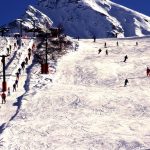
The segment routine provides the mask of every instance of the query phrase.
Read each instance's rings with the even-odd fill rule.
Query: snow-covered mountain
[[[51,19],[40,11],[33,7],[34,6],[29,5],[27,9],[24,14],[20,17],[23,20],[22,25],[23,29],[30,29],[34,28],[34,21],[35,23],[35,27],[38,28],[36,27],[43,29],[48,28],[52,26],[52,22]],[[11,32],[20,32],[20,19],[16,19],[16,20],[10,23],[9,23],[8,27],[9,25],[10,29],[12,29]]]
[[[24,28],[33,28],[34,24],[34,19],[36,27],[44,28],[52,26],[63,26],[65,34],[73,37],[90,38],[94,35],[99,38],[112,37],[124,37],[137,36],[150,35],[150,17],[147,16],[132,10],[125,7],[112,2],[109,0],[37,0],[37,4],[33,7],[34,6],[29,6],[24,14],[20,18],[24,20],[22,24]],[[9,27],[13,30],[10,32],[20,32],[20,21],[14,21],[9,23]]]
[[[118,37],[139,36],[146,35],[150,34],[150,17],[149,17],[137,12],[122,6],[114,3],[108,0],[38,0],[37,6],[36,7],[50,17],[54,23],[54,26],[57,26],[61,24],[64,28],[65,33],[69,35],[74,37],[79,36],[83,38],[87,38],[92,37],[94,34],[98,37],[113,37],[117,35]]]

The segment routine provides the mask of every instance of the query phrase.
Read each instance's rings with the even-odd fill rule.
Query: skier
[[[8,87],[8,94],[6,95],[10,96],[10,87]]]
[[[136,42],[136,46],[138,46],[138,42]]]
[[[21,68],[19,68],[18,70],[19,76],[21,73]]]
[[[100,54],[102,50],[100,48],[98,51],[98,54]]]
[[[13,46],[9,45],[10,53],[12,48],[12,47]]]
[[[16,84],[14,82],[13,87],[13,92],[16,91]]]
[[[16,78],[15,83],[15,84],[18,88],[18,80]]]
[[[23,61],[21,64],[22,69],[24,70],[25,66],[25,62]]]
[[[31,53],[31,48],[29,48],[28,51],[28,53]]]
[[[10,44],[9,47],[9,53],[11,53],[12,46]]]
[[[95,43],[96,41],[96,36],[94,34],[93,39]]]
[[[127,85],[127,83],[129,83],[128,79],[125,79],[124,86],[125,88]]]
[[[119,42],[117,41],[116,45],[117,43],[117,46],[119,46]]]
[[[6,94],[4,92],[1,94],[2,100],[2,104],[5,104],[6,102]]]
[[[7,46],[7,54],[9,54],[10,50]]]
[[[17,44],[19,47],[19,40],[18,38],[16,42]]]
[[[79,42],[79,35],[77,38]]]
[[[106,42],[105,42],[104,46],[106,49],[107,45]]]
[[[124,61],[125,63],[128,58],[127,54],[124,58],[124,59],[123,63]]]
[[[20,38],[17,39],[17,45],[19,50],[20,48],[22,44],[21,45],[22,42]]]
[[[108,50],[106,48],[106,55],[108,55]]]
[[[149,75],[150,77],[150,70],[148,66],[146,72],[148,77]]]
[[[32,52],[29,52],[28,54],[28,58],[30,61],[31,53]]]
[[[14,50],[17,46],[16,43],[14,43]]]
[[[17,72],[16,75],[16,79],[19,80],[19,72]]]
[[[25,64],[28,64],[28,58],[26,56],[25,60]]]
[[[32,50],[35,49],[35,44],[33,42],[32,49]]]

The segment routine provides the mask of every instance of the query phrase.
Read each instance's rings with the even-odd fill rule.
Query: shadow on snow
[[[16,57],[17,51],[15,51],[12,58],[11,58],[5,67],[5,69],[7,69],[14,59]]]
[[[24,96],[29,90],[30,75],[30,72],[32,68],[34,65],[33,61],[35,60],[33,60],[31,65],[26,69],[27,77],[24,85],[25,93],[20,96],[17,98],[17,102],[14,103],[13,106],[17,106],[17,108],[16,112],[11,118],[9,121],[12,121],[17,115],[18,114],[21,107],[22,101]]]
[[[29,90],[30,75],[30,72],[32,68],[34,65],[33,61],[34,63],[34,59],[33,59],[32,63],[26,70],[27,76],[24,86],[25,91],[24,94],[23,94],[17,98],[17,102],[14,103],[13,106],[17,106],[17,108],[16,113],[12,116],[8,122],[12,121],[17,115],[18,114],[21,107],[22,101],[24,96]],[[5,126],[6,124],[7,123],[3,123],[0,127],[0,134],[2,134],[4,130],[5,130],[7,126]],[[16,53],[15,55],[12,57],[15,57]],[[7,64],[8,66],[10,65],[8,64]],[[13,58],[12,59],[13,61]]]

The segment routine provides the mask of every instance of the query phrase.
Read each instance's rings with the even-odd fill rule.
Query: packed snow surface
[[[26,69],[21,75],[19,81],[19,86],[16,92],[11,91],[11,95],[7,97],[7,103],[4,105],[0,104],[0,133],[0,149],[3,150],[85,150],[144,150],[150,148],[150,87],[150,77],[146,77],[146,67],[150,65],[150,37],[146,37],[142,38],[110,39],[97,40],[94,44],[92,39],[86,40],[84,39],[79,41],[79,48],[75,52],[73,48],[71,52],[65,55],[58,60],[56,67],[56,73],[50,71],[49,75],[40,75],[40,66],[31,60],[27,66],[26,64]],[[27,40],[25,46],[22,50],[22,60],[26,55],[25,49],[31,46],[33,40]],[[16,63],[16,70],[20,65],[16,59],[11,62],[11,66]],[[130,83],[124,88],[124,81],[127,77]],[[127,63],[123,62],[125,55],[128,55]],[[101,48],[102,52],[98,55],[98,49]],[[15,78],[14,74],[12,73],[9,78]],[[108,57],[105,53],[106,49],[108,50]],[[115,46],[118,39],[119,46]],[[104,48],[105,41],[108,48]],[[8,80],[8,84],[10,84],[12,80]],[[136,42],[138,42],[138,46],[136,46]]]

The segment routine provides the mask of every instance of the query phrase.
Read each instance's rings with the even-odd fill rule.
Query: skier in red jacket
[[[2,100],[2,104],[5,104],[6,102],[6,94],[4,92],[1,94]]]
[[[146,70],[147,76],[150,76],[150,70],[148,66]]]

